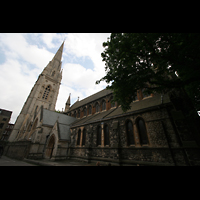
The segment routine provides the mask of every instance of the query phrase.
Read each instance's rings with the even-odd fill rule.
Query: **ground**
[[[23,161],[12,159],[5,156],[2,156],[0,159],[0,166],[37,166],[35,164],[31,164]]]
[[[96,166],[96,163],[92,163],[80,162],[75,160],[71,160],[55,161],[57,162],[50,161],[46,159],[40,160],[32,160],[28,159],[20,160],[12,159],[5,156],[2,156],[0,159],[0,166]]]

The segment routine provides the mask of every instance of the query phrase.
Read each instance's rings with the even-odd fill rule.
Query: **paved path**
[[[91,163],[83,162],[75,160],[69,160],[55,161],[47,160],[49,159],[35,160],[28,159],[20,160],[12,159],[8,157],[4,156],[3,155],[0,159],[0,166],[96,166],[96,163],[94,162]]]
[[[23,160],[29,163],[35,164],[41,166],[96,166],[96,163],[90,163],[82,162],[74,160],[69,160],[55,161],[51,161],[47,159],[37,160],[25,159]]]
[[[12,159],[5,156],[2,156],[0,159],[0,166],[36,166],[36,164],[32,164],[19,160]]]

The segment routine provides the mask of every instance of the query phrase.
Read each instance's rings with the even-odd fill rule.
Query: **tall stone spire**
[[[44,69],[42,73],[43,74],[49,75],[51,76],[54,72],[54,75],[56,71],[59,72],[60,72],[62,63],[61,61],[62,57],[63,50],[64,44],[64,40],[60,47],[56,53],[53,58]]]
[[[59,61],[61,61],[62,55],[64,44],[65,41],[63,41],[63,42],[58,50],[52,60],[52,61],[56,59]]]
[[[30,127],[35,122],[39,119],[35,119],[35,117],[39,109],[47,109],[53,111],[55,111],[55,107],[58,95],[62,77],[61,63],[63,49],[64,45],[64,41],[53,58],[44,69],[42,73],[40,74],[24,104],[20,113],[17,118],[12,132],[9,138],[9,141],[12,142],[15,140],[25,139],[29,138],[32,133],[28,131],[24,132],[24,130],[30,130],[26,128],[29,126]]]

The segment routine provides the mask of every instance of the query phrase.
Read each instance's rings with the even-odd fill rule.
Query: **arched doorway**
[[[53,152],[55,143],[55,139],[54,135],[52,135],[47,146],[46,151],[46,157],[51,159]]]

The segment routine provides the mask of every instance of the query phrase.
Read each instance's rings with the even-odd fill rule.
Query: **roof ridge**
[[[97,94],[98,93],[102,92],[103,90],[107,90],[105,89],[107,88],[103,89],[102,90],[91,95],[85,98],[80,101],[78,102],[80,102],[88,98]]]
[[[70,108],[69,111],[73,110],[74,108],[73,109],[74,105],[76,109],[76,105],[77,103],[81,105],[79,106],[82,106],[81,103],[89,98],[90,98],[98,94],[99,93],[100,93],[106,90],[109,91],[110,90],[111,91],[113,90],[105,88],[101,90],[85,98],[80,101],[76,101]],[[89,101],[91,102],[94,100]],[[86,104],[89,103],[88,101]],[[101,98],[104,96],[100,97]],[[77,107],[79,107],[78,105]]]

